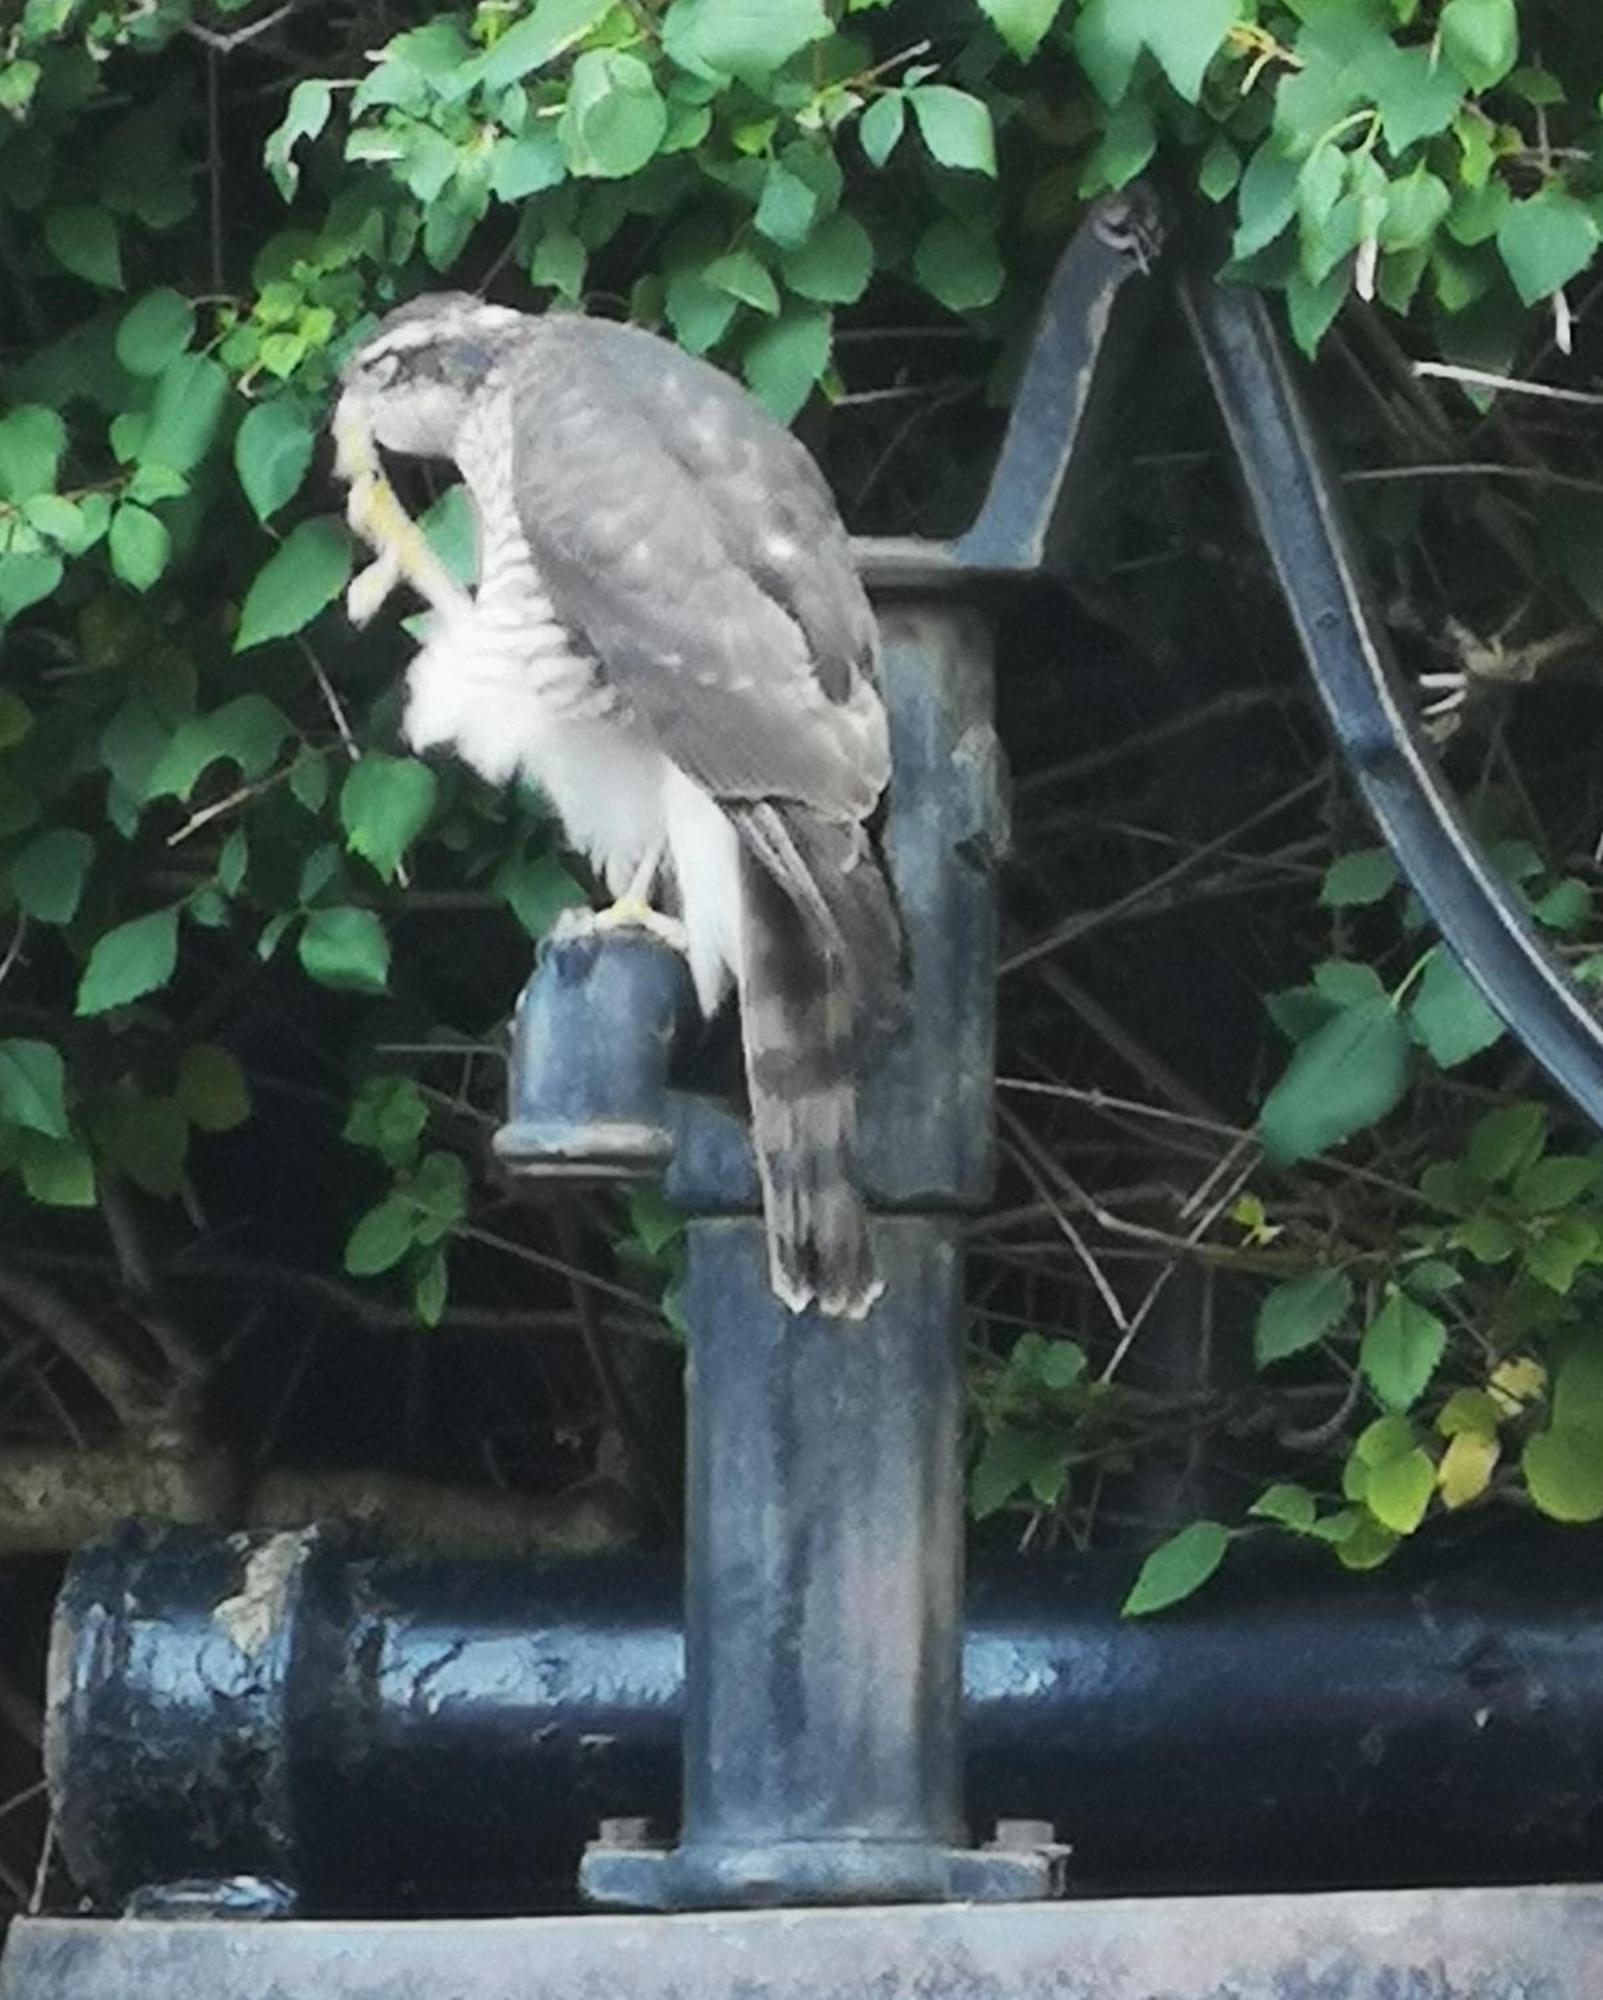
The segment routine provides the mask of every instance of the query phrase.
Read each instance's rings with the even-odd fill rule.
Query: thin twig
[[[1291,807],[1326,783],[1323,771],[1290,789],[1219,835],[1201,845],[1167,869],[1097,909],[1074,913],[1049,933],[1003,958],[998,970],[1001,977],[1029,966],[1141,904],[1152,893],[1165,889],[1253,829]]]
[[[248,26],[226,33],[210,29],[192,21],[183,23],[183,32],[201,43],[217,55],[226,56],[278,26],[296,10],[299,0],[287,0],[287,4]]]
[[[1415,375],[1452,381],[1464,385],[1588,407],[1603,407],[1603,394],[1582,391],[1510,377],[1491,371],[1446,362],[1416,361],[1413,365]]]

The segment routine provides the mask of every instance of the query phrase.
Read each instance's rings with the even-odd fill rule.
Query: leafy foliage
[[[354,1165],[338,1218],[347,1271],[400,1286],[427,1322],[445,1312],[447,1247],[490,1195],[467,1176],[458,1099],[398,1070],[387,1046],[447,1050],[417,934],[400,920],[425,897],[484,905],[534,937],[583,892],[556,856],[543,806],[397,754],[393,638],[358,638],[336,608],[353,560],[317,442],[342,354],[376,313],[425,286],[460,282],[524,304],[621,312],[736,371],[781,419],[844,393],[842,322],[884,297],[963,317],[987,357],[1015,350],[1043,270],[1090,198],[1166,155],[1226,217],[1234,274],[1282,294],[1295,337],[1312,351],[1352,296],[1415,319],[1442,353],[1499,368],[1534,324],[1568,342],[1569,293],[1594,260],[1603,214],[1585,23],[1505,0],[963,0],[937,21],[910,0],[529,0],[455,7],[413,0],[354,17],[223,0],[27,0],[0,35],[0,277],[9,309],[0,401],[0,1175],[36,1205],[85,1208],[116,1182],[176,1204],[198,1144],[259,1114],[259,1094],[199,996],[273,980],[321,990],[352,1038],[334,1080]],[[1253,1529],[1322,1539],[1354,1568],[1374,1564],[1436,1512],[1519,1487],[1556,1519],[1603,1514],[1583,1330],[1603,1237],[1593,1160],[1498,1112],[1413,1178],[1427,1213],[1394,1257],[1335,1235],[1311,1242],[1261,1194],[1234,1204],[1244,1255],[1279,1261],[1255,1328],[1258,1366],[1290,1374],[1338,1354],[1364,1404],[1341,1435],[1340,1495],[1277,1479],[1248,1513]],[[1502,1031],[1451,956],[1417,932],[1388,856],[1371,848],[1340,859],[1324,884],[1332,953],[1271,1011],[1291,1050],[1262,1107],[1258,1136],[1287,1169],[1382,1130],[1410,1095],[1496,1050]],[[1127,1394],[1078,1341],[1027,1332],[979,1384],[976,1511],[1053,1507],[1119,1428]],[[1130,1609],[1156,1611],[1206,1579],[1240,1531],[1200,1521],[1144,1571]],[[1587,883],[1507,856],[1534,918],[1564,945],[1589,925]],[[619,1260],[674,1312],[674,1221],[635,1203]],[[1554,524],[1554,557],[1583,605],[1603,605],[1596,521]],[[459,493],[427,515],[442,557],[460,567],[470,538]],[[1400,925],[1408,956],[1361,955],[1351,927]],[[203,116],[208,80],[228,115]]]

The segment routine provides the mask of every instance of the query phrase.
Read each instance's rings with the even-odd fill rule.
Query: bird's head
[[[507,341],[524,324],[524,315],[459,292],[423,295],[389,313],[350,355],[342,371],[342,393],[335,426],[341,441],[363,434],[389,449],[417,456],[450,456],[471,396],[483,381]]]

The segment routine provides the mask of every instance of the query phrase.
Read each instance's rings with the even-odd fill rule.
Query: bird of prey
[[[641,919],[654,887],[676,906],[696,994],[708,1016],[736,988],[773,1289],[789,1309],[860,1319],[881,1292],[855,1167],[856,1076],[864,1041],[896,1017],[902,979],[899,927],[871,827],[890,775],[887,721],[877,685],[877,629],[830,491],[808,452],[727,376],[646,331],[576,315],[529,316],[464,294],[428,295],[392,311],[350,355],[334,424],[354,522],[379,555],[352,587],[352,616],[368,616],[403,576],[435,606],[424,645],[408,672],[404,731],[417,751],[447,745],[493,783],[523,775],[551,799],[571,847],[585,854],[618,900],[612,920]],[[478,585],[470,596],[446,576],[389,490],[375,448],[454,462],[471,500],[477,529]]]

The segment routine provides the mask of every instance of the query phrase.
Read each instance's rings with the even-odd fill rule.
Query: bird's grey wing
[[[823,480],[804,453],[745,410],[738,391],[644,335],[576,320],[538,323],[511,362],[513,472],[521,527],[560,618],[594,653],[612,684],[673,762],[720,800],[793,800],[831,819],[863,819],[871,812],[889,776],[885,720],[872,677],[873,623]],[[665,349],[620,369],[610,336]]]

